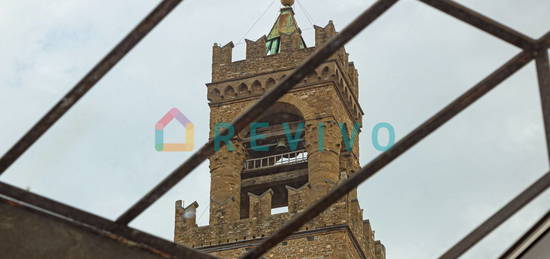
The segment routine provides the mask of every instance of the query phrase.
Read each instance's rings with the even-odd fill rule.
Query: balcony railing
[[[257,170],[261,169],[277,167],[279,166],[297,164],[307,162],[307,157],[308,155],[305,149],[296,151],[258,158],[246,160],[244,165],[245,171]]]

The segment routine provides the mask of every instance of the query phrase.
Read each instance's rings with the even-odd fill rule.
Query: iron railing
[[[295,217],[283,227],[241,258],[258,258],[319,214],[347,193],[369,178],[476,101],[531,61],[536,61],[548,151],[550,147],[550,71],[547,50],[550,46],[550,32],[536,41],[531,38],[451,0],[418,0],[515,46],[522,51],[454,101],[411,132],[389,150],[380,155],[348,179],[336,187],[326,196]],[[183,258],[213,258],[185,247],[165,244],[162,240],[131,229],[127,225],[215,152],[213,142],[209,141],[114,222],[45,198],[4,183],[0,183],[0,194],[75,221],[120,235],[124,237]],[[61,117],[82,97],[182,0],[165,0],[102,60],[63,98],[16,143],[0,160],[0,176],[25,152]],[[268,91],[253,105],[231,122],[238,133],[250,123],[258,119],[260,115],[312,71],[395,4],[399,0],[378,0],[347,27],[314,53],[298,68],[275,87]],[[550,171],[445,253],[440,258],[456,258],[461,255],[550,186]]]
[[[249,159],[245,161],[244,166],[245,171],[250,171],[270,168],[289,165],[302,163],[307,162],[308,156],[306,150],[297,150],[299,151],[290,152],[263,157],[259,158]]]

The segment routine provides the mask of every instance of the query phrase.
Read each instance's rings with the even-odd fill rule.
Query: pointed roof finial
[[[282,5],[287,6],[292,6],[294,4],[295,0],[281,0]]]
[[[281,0],[281,3],[286,6],[282,8],[281,7],[279,16],[267,37],[268,41],[275,38],[279,38],[283,34],[290,35],[295,32],[301,33],[301,31],[297,24],[297,22],[294,16],[294,12],[291,6],[296,0]]]

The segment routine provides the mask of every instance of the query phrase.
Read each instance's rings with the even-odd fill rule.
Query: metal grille
[[[547,148],[550,148],[550,70],[547,50],[550,46],[550,32],[537,40],[531,38],[453,1],[447,0],[417,0],[515,46],[521,50],[518,54],[418,127],[387,151],[381,154],[346,181],[337,186],[326,196],[295,217],[282,228],[241,258],[258,258],[326,209],[331,205],[440,127],[531,61],[535,60],[541,96],[546,136]],[[23,202],[58,215],[96,228],[114,233],[131,240],[183,258],[213,258],[188,248],[181,247],[130,228],[127,225],[210,156],[214,153],[214,144],[211,140],[202,147],[114,222],[0,182],[0,194],[15,200]],[[183,0],[164,0],[126,37],[79,82],[0,159],[0,176],[108,72],[149,32]],[[290,75],[234,120],[232,124],[237,132],[243,129],[250,123],[258,119],[260,115],[312,71],[395,4],[399,0],[378,0],[342,31],[314,53]],[[550,186],[550,171],[542,177],[445,253],[440,258],[456,258],[461,255]]]

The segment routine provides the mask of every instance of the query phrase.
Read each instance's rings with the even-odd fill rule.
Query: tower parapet
[[[231,64],[232,62],[232,55],[234,46],[233,42],[230,42],[228,43],[222,47],[217,44],[218,43],[214,44],[213,49],[213,67],[221,66]]]
[[[307,47],[298,28],[288,33],[279,33],[277,37],[270,40],[266,35],[255,41],[246,39],[246,59],[237,61],[231,61],[234,46],[232,42],[222,46],[214,44],[212,72],[212,82],[207,84],[209,101],[211,106],[216,106],[257,98],[281,81],[314,52],[318,48],[337,33],[331,20],[325,27],[315,26],[316,44],[312,47]],[[332,82],[337,91],[338,96],[345,104],[345,109],[354,120],[360,122],[364,113],[358,101],[358,74],[353,62],[349,62],[349,54],[342,48],[322,65],[304,79],[301,83],[294,87],[295,89],[303,87]],[[272,41],[271,49],[267,49],[268,41]],[[277,51],[273,53],[268,53],[272,49]],[[274,49],[273,44],[279,46]]]
[[[266,50],[266,43],[267,39],[266,36],[262,36],[262,37],[255,41],[253,41],[246,39],[246,58],[247,60],[260,59],[266,56],[267,55]]]
[[[328,24],[324,27],[316,26],[317,25],[314,26],[315,32],[315,43],[316,47],[319,47],[323,45],[334,36],[337,34],[334,24],[332,20],[330,20]]]
[[[268,189],[267,191],[260,195],[256,195],[252,193],[248,193],[249,199],[249,218],[253,219],[262,220],[270,216],[271,214],[271,210],[272,198],[274,193],[272,189]]]

